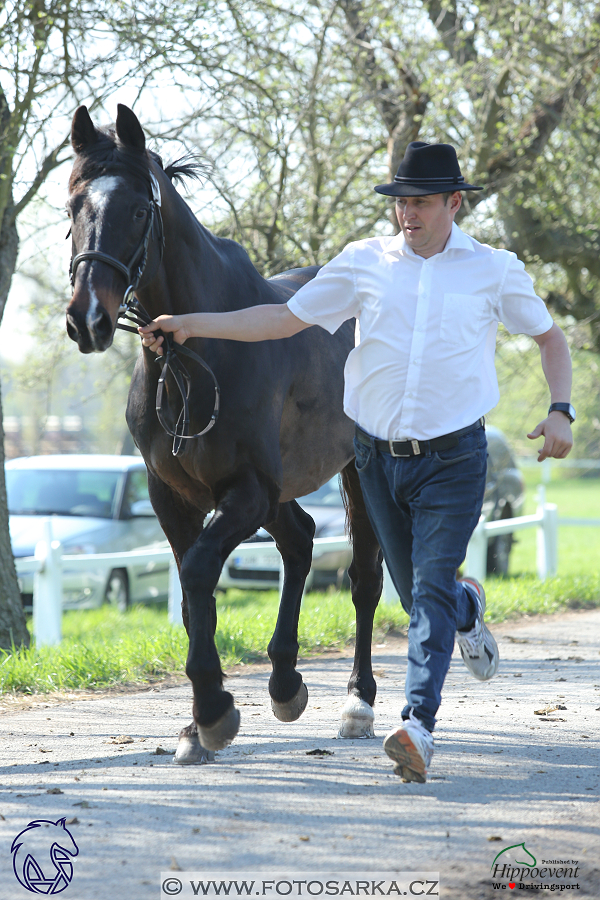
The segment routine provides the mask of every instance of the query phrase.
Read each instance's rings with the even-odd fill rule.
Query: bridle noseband
[[[158,329],[153,333],[164,338],[164,355],[156,358],[161,367],[156,396],[156,410],[158,419],[165,432],[173,437],[173,455],[178,457],[184,448],[183,442],[203,436],[215,425],[219,414],[220,402],[220,387],[212,370],[202,358],[188,348],[175,342],[171,333],[164,333]],[[101,251],[84,251],[71,258],[69,269],[70,282],[73,289],[78,265],[85,260],[104,262],[125,276],[127,285],[117,318],[125,318],[139,326],[146,325],[154,321],[134,295],[142,279],[147,261],[150,238],[154,235],[159,245],[159,267],[162,260],[165,241],[161,207],[161,196],[158,178],[150,171],[151,190],[150,211],[142,238],[128,265]],[[214,380],[215,398],[212,415],[206,427],[196,434],[189,435],[189,399],[191,387],[191,376],[179,358],[179,354],[184,355],[201,365]],[[182,408],[173,431],[165,421],[163,413],[164,388],[167,374],[170,370],[182,398]],[[117,322],[116,328],[138,334],[137,328]]]

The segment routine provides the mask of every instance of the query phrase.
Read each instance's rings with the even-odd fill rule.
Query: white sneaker
[[[411,709],[408,719],[398,728],[391,731],[386,737],[383,743],[383,747],[387,755],[396,763],[394,773],[400,776],[404,782],[412,782],[425,783],[428,765],[430,765],[434,749],[434,743],[432,735],[415,716]]]
[[[459,582],[464,583],[469,586],[471,595],[476,601],[477,611],[475,623],[472,629],[467,632],[456,631],[456,638],[464,662],[471,673],[477,680],[486,681],[493,677],[499,667],[499,653],[496,641],[484,623],[484,616],[486,603],[485,592],[482,586],[476,579],[469,577],[459,578]]]

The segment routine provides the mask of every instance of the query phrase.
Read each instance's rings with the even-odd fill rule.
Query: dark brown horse
[[[297,632],[303,586],[311,565],[314,522],[293,499],[313,491],[339,471],[347,497],[354,550],[350,573],[357,623],[355,660],[340,732],[346,738],[372,734],[375,689],[370,652],[373,618],[382,587],[381,554],[366,514],[354,463],[352,422],[342,413],[343,366],[354,343],[354,323],[348,320],[333,336],[315,326],[285,340],[252,343],[199,339],[187,343],[211,367],[221,387],[221,411],[215,426],[200,438],[185,441],[181,454],[173,455],[172,442],[157,420],[155,401],[160,368],[153,353],[142,349],[133,374],[127,410],[127,423],[148,467],[150,499],[178,562],[183,593],[183,620],[190,641],[186,669],[193,686],[193,724],[182,730],[176,760],[183,764],[204,761],[204,748],[218,751],[234,739],[240,724],[232,695],[223,690],[223,674],[214,641],[217,617],[214,593],[225,559],[262,524],[274,538],[283,558],[284,582],[276,628],[268,648],[273,667],[269,687],[274,714],[283,722],[298,719],[307,704],[307,690],[297,669]],[[135,267],[141,276],[135,294],[149,315],[232,310],[260,304],[283,303],[316,274],[317,268],[295,269],[265,281],[237,243],[215,237],[199,223],[171,183],[182,167],[163,167],[158,156],[146,150],[144,133],[133,111],[120,105],[114,130],[97,131],[85,107],[78,108],[72,123],[72,144],[77,155],[69,183],[68,209],[71,216],[74,260],[73,295],[67,311],[67,330],[82,352],[103,352],[111,346],[122,300]],[[205,370],[185,358],[192,379],[190,411],[191,433],[201,431],[213,413],[214,385]],[[169,408],[179,407],[179,394],[170,373],[165,380]],[[162,211],[162,230],[155,216]],[[209,511],[216,511],[204,528]]]

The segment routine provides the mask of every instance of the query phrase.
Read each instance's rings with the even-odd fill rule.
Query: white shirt
[[[498,321],[512,334],[540,335],[551,329],[553,321],[541,299],[534,292],[532,280],[515,254],[483,245],[454,226],[444,250],[427,260],[414,253],[401,234],[351,243],[288,301],[289,310],[304,322],[335,332],[347,318],[358,318],[361,339],[346,361],[345,374],[344,412],[370,434],[383,439],[430,439],[466,427],[488,412],[500,400],[494,360]]]

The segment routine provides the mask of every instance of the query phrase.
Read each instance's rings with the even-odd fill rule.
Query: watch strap
[[[573,423],[576,416],[574,407],[569,403],[560,402],[556,402],[551,404],[548,411],[548,415],[554,411],[559,411],[563,413],[568,417],[570,422]]]

